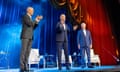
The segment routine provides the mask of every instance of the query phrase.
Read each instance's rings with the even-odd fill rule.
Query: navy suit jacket
[[[80,44],[80,47],[90,47],[90,44],[92,44],[92,40],[90,31],[88,30],[86,30],[86,37],[84,34],[83,30],[79,30],[77,36],[77,44]]]
[[[62,42],[65,41],[67,42],[68,40],[67,33],[68,35],[69,29],[68,27],[65,23],[65,27],[66,27],[64,31],[64,28],[59,21],[56,26],[56,41]]]

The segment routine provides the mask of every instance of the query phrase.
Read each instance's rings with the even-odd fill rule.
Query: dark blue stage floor
[[[32,71],[33,69],[33,72],[82,72],[80,71],[85,72],[98,72],[96,71],[103,72],[117,72],[115,71],[120,72],[120,66],[97,66],[93,68],[89,68],[85,67],[87,68],[76,67],[72,67],[71,70],[66,70],[64,66],[61,71],[60,71],[56,68],[45,68],[39,69],[35,68],[31,68]],[[19,72],[19,69],[0,69],[0,72]]]

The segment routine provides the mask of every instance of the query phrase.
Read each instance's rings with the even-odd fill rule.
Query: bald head
[[[28,7],[27,9],[27,13],[28,13],[32,16],[34,12],[34,8],[32,7]]]
[[[60,16],[60,20],[61,22],[65,22],[66,18],[65,14],[61,14]]]

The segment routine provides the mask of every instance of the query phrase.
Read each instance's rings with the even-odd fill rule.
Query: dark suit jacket
[[[33,31],[36,27],[38,25],[36,21],[32,21],[30,17],[26,14],[26,15],[23,16],[22,21],[22,26],[21,39],[33,39]]]
[[[79,30],[77,36],[77,43],[80,44],[80,47],[87,47],[85,46],[89,47],[90,45],[91,43],[92,45],[92,40],[91,35],[89,30],[86,30],[86,36],[84,35],[83,30]]]
[[[69,29],[67,25],[65,24],[66,29],[64,31],[64,28],[60,23],[59,21],[56,26],[56,41],[63,42],[64,41],[68,41],[68,39],[67,35],[69,31]]]

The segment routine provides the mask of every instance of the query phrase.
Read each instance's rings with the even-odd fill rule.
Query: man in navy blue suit
[[[86,67],[85,58],[85,51],[87,55],[87,61],[88,59],[87,63],[88,61],[87,65],[89,68],[93,67],[90,62],[90,48],[92,48],[92,40],[90,31],[86,29],[86,23],[85,22],[81,22],[81,28],[78,32],[77,37],[77,43],[79,50],[80,48],[81,60],[81,64],[82,68]]]
[[[58,64],[59,70],[63,69],[61,67],[61,59],[62,47],[64,50],[65,57],[66,63],[66,67],[69,71],[70,68],[69,66],[69,62],[68,49],[68,39],[67,35],[69,31],[69,29],[65,22],[66,21],[66,17],[65,14],[61,14],[60,17],[60,22],[57,23],[56,28],[56,43],[58,55]]]

